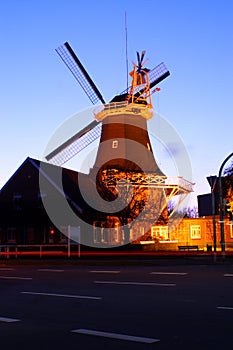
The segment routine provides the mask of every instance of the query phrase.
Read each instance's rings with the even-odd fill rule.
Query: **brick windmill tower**
[[[151,89],[170,74],[163,62],[151,70],[145,67],[144,57],[145,51],[140,55],[137,51],[137,62],[130,73],[132,81],[130,86],[119,95],[115,96],[109,103],[105,102],[101,94],[68,43],[65,43],[56,50],[80,84],[93,104],[100,103],[94,111],[95,120],[84,128],[75,133],[70,139],[46,156],[47,160],[59,165],[63,164],[100,136],[100,139],[96,159],[89,175],[90,180],[95,183],[99,195],[102,199],[98,213],[91,212],[94,218],[93,225],[94,229],[103,233],[105,228],[112,228],[114,233],[121,228],[122,234],[122,239],[116,238],[125,243],[136,240],[150,231],[150,227],[155,223],[166,226],[168,219],[167,204],[171,197],[182,192],[190,192],[190,189],[168,182],[168,177],[162,172],[157,163],[154,156],[147,128],[147,121],[153,117],[152,94],[158,89]],[[103,238],[108,242],[115,242],[108,232],[108,237]]]

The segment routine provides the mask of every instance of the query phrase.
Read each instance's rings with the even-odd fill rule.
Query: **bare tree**
[[[100,181],[98,184],[99,192],[103,198],[111,204],[112,216],[118,219],[122,227],[124,234],[124,243],[127,244],[130,240],[130,231],[133,227],[137,232],[139,225],[143,230],[144,234],[147,234],[153,224],[164,225],[167,223],[168,217],[166,205],[166,198],[164,197],[164,193],[161,188],[152,189],[147,186],[136,185],[136,184],[125,181],[121,181],[121,183],[116,186],[105,187]]]
[[[232,176],[233,174],[233,163],[232,161],[231,165],[224,170],[224,175],[227,176]]]
[[[224,171],[223,186],[223,196],[226,202],[226,206],[227,212],[228,210],[232,219],[233,207],[233,161],[230,166]]]
[[[173,217],[180,218],[197,218],[198,216],[198,209],[195,205],[194,207],[186,207],[178,209],[175,212],[175,214],[173,214]],[[168,204],[168,214],[170,215],[174,210],[177,204],[174,201],[170,200]]]

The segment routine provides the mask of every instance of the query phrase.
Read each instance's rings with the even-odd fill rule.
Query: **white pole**
[[[80,259],[81,251],[80,236],[80,227],[78,227],[78,256]]]
[[[68,225],[68,257],[70,257],[70,225]]]

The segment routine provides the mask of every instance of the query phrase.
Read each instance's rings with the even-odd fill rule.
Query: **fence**
[[[80,257],[80,244],[71,244],[32,244],[28,245],[16,244],[0,245],[0,258],[9,258],[12,256],[16,258],[20,256],[38,256],[41,258],[44,256],[67,256],[68,258],[72,255],[70,254]]]

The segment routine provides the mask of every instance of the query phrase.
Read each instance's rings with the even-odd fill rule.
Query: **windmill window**
[[[149,151],[151,150],[150,145],[151,144],[147,143],[147,147]]]
[[[113,140],[112,143],[112,148],[116,149],[117,147],[118,149],[118,140]]]

